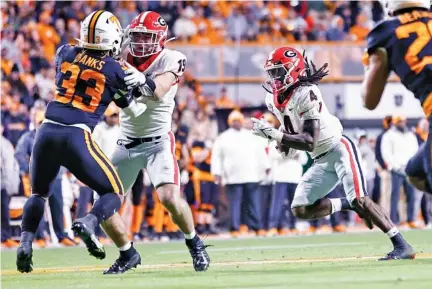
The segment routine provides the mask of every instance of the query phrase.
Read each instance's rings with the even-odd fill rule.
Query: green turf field
[[[316,289],[325,288],[340,289],[353,288],[370,289],[374,288],[411,289],[432,288],[432,230],[405,232],[406,237],[415,247],[419,254],[416,260],[377,262],[374,257],[386,254],[391,247],[386,237],[378,233],[318,235],[305,237],[271,238],[206,241],[215,246],[208,249],[212,262],[209,271],[200,274],[193,271],[189,255],[183,242],[148,244],[137,245],[143,259],[143,266],[132,272],[116,276],[103,276],[102,271],[114,261],[118,255],[114,247],[107,248],[107,259],[99,261],[89,256],[84,248],[67,248],[36,250],[34,254],[34,272],[30,274],[22,274],[15,271],[15,251],[1,252],[2,288],[7,289],[92,288],[90,289],[163,288],[308,288]]]

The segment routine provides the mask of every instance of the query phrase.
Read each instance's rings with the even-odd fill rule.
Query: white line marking
[[[361,242],[339,242],[335,243],[322,243],[304,244],[286,245],[264,246],[257,246],[239,247],[219,248],[209,247],[208,250],[210,252],[220,252],[241,251],[267,250],[285,249],[296,248],[318,248],[323,247],[346,246],[353,246],[364,245],[367,243]],[[169,251],[162,251],[157,254],[181,254],[185,253],[185,250],[171,250]]]
[[[322,263],[333,262],[367,261],[376,260],[382,256],[366,256],[364,257],[350,257],[328,258],[297,259],[262,260],[248,261],[213,262],[210,266],[210,271],[212,267],[224,267],[248,265],[286,264],[309,263],[324,262]],[[74,272],[82,272],[103,271],[108,266],[95,265],[89,266],[62,267],[46,268],[36,268],[30,275],[41,274],[52,274]],[[161,269],[192,268],[192,264],[188,263],[175,263],[171,264],[157,264],[141,265],[136,268],[149,270],[154,269],[156,270]],[[8,269],[0,271],[0,276],[18,275],[22,274],[13,269]],[[416,257],[419,259],[432,259],[432,254],[426,253],[419,253]],[[401,260],[399,261],[382,261],[385,262],[414,262],[414,260]]]

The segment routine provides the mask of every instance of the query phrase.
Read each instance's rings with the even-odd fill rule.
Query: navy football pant
[[[30,165],[31,181],[33,192],[45,198],[49,197],[50,186],[57,174],[61,166],[65,167],[82,182],[94,190],[100,195],[113,192],[122,195],[124,194],[123,186],[112,164],[92,139],[90,133],[79,128],[57,125],[55,124],[43,123],[37,132]]]

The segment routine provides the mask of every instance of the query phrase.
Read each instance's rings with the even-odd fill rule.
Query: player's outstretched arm
[[[364,102],[365,107],[370,110],[372,110],[376,108],[380,100],[386,84],[387,79],[389,75],[389,71],[387,57],[387,52],[383,48],[378,48],[370,55],[366,61],[367,63],[365,75],[362,85],[362,95]]]
[[[157,101],[161,100],[167,93],[175,82],[177,81],[177,76],[173,73],[169,71],[164,73],[157,76],[153,79],[146,77],[145,74],[139,71],[134,67],[128,63],[126,63],[128,68],[125,72],[126,76],[125,78],[125,82],[129,89],[138,88],[140,92],[140,95],[143,95]]]
[[[113,98],[113,100],[118,107],[122,109],[123,112],[132,117],[137,117],[139,116],[146,111],[147,107],[147,105],[146,104],[137,102],[132,95],[132,91],[125,91],[118,89]]]
[[[298,134],[288,134],[276,129],[264,119],[260,119],[252,118],[254,124],[252,132],[256,135],[269,139],[277,140],[277,142],[294,149],[312,152],[314,149],[319,136],[319,119],[308,119],[304,121],[303,127],[303,131]]]

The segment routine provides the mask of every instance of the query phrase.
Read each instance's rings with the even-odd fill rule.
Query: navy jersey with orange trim
[[[412,10],[412,11],[384,20],[378,23],[369,34],[367,40],[367,48],[369,55],[378,48],[385,48],[388,55],[388,59],[389,69],[394,71],[399,77],[406,88],[413,92],[416,98],[420,100],[427,114],[432,110],[432,105],[428,104],[425,108],[426,100],[432,91],[432,44],[431,40],[432,36],[432,12],[428,11]]]
[[[58,49],[56,57],[56,87],[55,99],[49,103],[46,114],[47,119],[68,125],[79,124],[85,124],[92,130],[101,119],[109,103],[114,100],[119,107],[126,107],[131,97],[124,81],[126,67],[120,64],[120,62],[109,56],[101,56],[98,52],[69,45],[64,45]],[[113,98],[117,94],[116,99]]]

